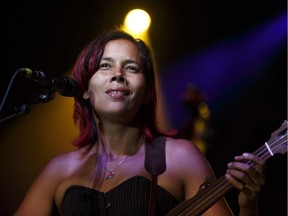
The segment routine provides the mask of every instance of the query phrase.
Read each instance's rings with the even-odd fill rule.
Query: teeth
[[[127,92],[119,91],[111,91],[110,94],[115,96],[118,95],[128,95],[128,93]]]

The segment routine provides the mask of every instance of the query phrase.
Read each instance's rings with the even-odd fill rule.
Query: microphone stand
[[[51,91],[44,93],[40,95],[40,96],[30,103],[27,103],[14,107],[11,112],[9,112],[3,115],[3,118],[1,115],[0,122],[1,123],[7,120],[17,116],[23,115],[29,113],[30,109],[30,107],[34,105],[43,102],[41,103],[46,103],[54,99],[55,97],[55,91]]]

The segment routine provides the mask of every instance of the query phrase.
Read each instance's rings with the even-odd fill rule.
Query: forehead
[[[140,60],[140,55],[138,47],[132,42],[128,40],[124,39],[118,39],[110,41],[105,45],[104,50],[103,57],[120,57],[131,58],[135,59]]]

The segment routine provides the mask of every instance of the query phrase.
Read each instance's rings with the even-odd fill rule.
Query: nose
[[[124,78],[123,74],[116,74],[118,75],[115,74],[111,79],[111,81],[115,81],[121,83],[127,83],[127,81],[125,77]]]
[[[114,75],[112,76],[111,81],[115,81],[119,83],[126,84],[127,84],[127,80],[124,74],[125,72],[123,71],[121,66],[116,66],[114,71]]]

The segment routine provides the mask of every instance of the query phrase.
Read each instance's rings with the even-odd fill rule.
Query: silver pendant
[[[114,172],[110,171],[109,173],[105,178],[105,180],[108,180],[113,178],[115,174]]]

